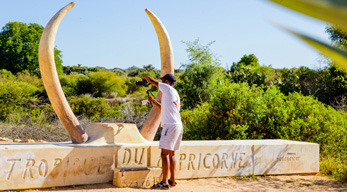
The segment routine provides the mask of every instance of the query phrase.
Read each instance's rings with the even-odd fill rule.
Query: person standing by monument
[[[159,147],[161,150],[162,165],[163,179],[160,183],[155,184],[152,188],[163,188],[161,189],[169,188],[176,185],[175,178],[176,163],[175,156],[175,151],[179,150],[180,145],[182,138],[183,132],[183,128],[180,113],[180,98],[176,90],[173,86],[176,81],[176,79],[173,74],[169,73],[160,78],[162,82],[159,82],[148,76],[142,78],[142,80],[146,80],[150,83],[159,88],[162,93],[162,98],[160,103],[152,97],[148,95],[148,101],[153,103],[155,106],[161,110],[161,125],[163,129],[161,133],[161,137],[159,143]],[[170,179],[168,179],[169,172],[170,170]]]

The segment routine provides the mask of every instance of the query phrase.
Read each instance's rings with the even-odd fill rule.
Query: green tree
[[[347,75],[345,70],[343,70],[340,66],[336,65],[334,60],[330,60],[329,65],[323,73],[321,89],[317,91],[317,96],[319,100],[327,104],[332,106],[337,109],[346,108],[347,84]],[[347,33],[339,28],[338,26],[334,25],[328,25],[326,28],[326,33],[328,33],[329,37],[332,42],[333,46],[334,46],[343,50],[347,50]]]
[[[296,69],[294,68],[290,69],[284,68],[279,70],[280,74],[281,74],[276,84],[280,89],[282,93],[283,93],[286,95],[293,92],[298,92],[300,91],[299,76]]]
[[[318,100],[324,103],[332,106],[337,109],[346,106],[346,102],[345,102],[347,94],[347,74],[343,71],[339,69],[332,65],[331,65],[327,68],[328,69],[323,71],[322,76],[322,82],[320,83],[321,87],[320,88],[317,92],[315,96],[317,96]],[[342,101],[341,105],[345,105],[343,106],[335,106]]]
[[[245,55],[240,59],[241,60],[234,65],[241,66],[257,67],[259,67],[260,66],[258,62],[258,58],[253,54],[248,54],[250,55]]]
[[[143,71],[144,70],[135,66],[133,66],[126,69],[127,73],[128,71],[128,76],[130,77],[134,77],[138,75],[138,73]]]
[[[332,41],[334,45],[340,48],[347,50],[347,33],[342,30],[336,26],[330,25],[329,24],[326,28],[326,33],[330,34],[329,35],[329,37]]]
[[[148,76],[152,76],[150,77],[156,78],[156,76],[157,76],[153,70],[149,71],[145,71],[141,72],[138,73],[138,77],[142,78],[143,77]]]
[[[256,84],[260,86],[260,85],[265,84],[266,75],[259,70],[254,70],[261,67],[260,66],[258,62],[258,58],[253,54],[249,54],[251,55],[244,55],[237,63],[233,62],[233,64],[230,69],[228,73],[229,79],[230,77],[231,82],[237,83],[246,82],[250,85]]]
[[[182,108],[191,109],[200,104],[208,100],[211,96],[216,87],[224,81],[223,69],[219,67],[220,63],[218,59],[212,52],[210,48],[213,42],[211,42],[204,46],[200,44],[199,39],[198,39],[193,42],[184,42],[187,46],[188,59],[189,59],[188,63],[182,65],[184,69],[184,73],[180,76],[180,80],[176,86],[179,93],[181,97],[182,103]]]
[[[2,29],[0,33],[0,68],[10,71],[15,74],[24,70],[28,70],[32,74],[36,73],[39,68],[38,57],[38,50],[40,38],[42,33],[44,29],[41,25],[34,23],[27,24],[20,22],[8,22]],[[63,73],[62,72],[62,59],[61,51],[55,48],[55,55],[56,67],[59,74]]]

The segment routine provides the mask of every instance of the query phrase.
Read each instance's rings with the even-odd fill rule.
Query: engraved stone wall
[[[285,174],[300,173],[314,173],[319,172],[319,148],[318,144],[314,144],[294,141],[290,144],[288,143],[280,145],[276,144],[268,145],[264,144],[258,145],[254,145],[254,174],[258,175],[267,174],[280,174],[287,173]]]
[[[149,150],[149,146],[144,145],[142,146],[122,146],[117,148],[116,159],[116,167],[147,167],[148,165],[148,158],[147,160]]]
[[[99,183],[108,182],[113,177],[114,153],[115,149],[111,147],[67,148],[55,147],[51,146],[46,148],[0,150],[0,189],[18,189],[23,188],[59,186],[92,183]]]
[[[33,188],[87,184],[108,182],[115,178],[118,186],[147,186],[160,177],[160,168],[148,171],[149,167],[161,167],[160,150],[156,141],[151,143],[131,144],[106,144],[100,145],[92,144],[76,145],[65,143],[5,144],[0,144],[0,190]],[[270,174],[288,174],[315,173],[319,172],[319,144],[281,140],[240,140],[238,141],[183,141],[180,150],[176,152],[177,174],[177,179],[215,177],[222,176],[235,176],[253,174],[257,175]]]

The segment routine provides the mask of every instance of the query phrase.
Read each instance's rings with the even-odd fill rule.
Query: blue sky
[[[231,66],[233,62],[237,62],[245,54],[255,54],[261,65],[270,65],[275,68],[288,68],[305,66],[315,70],[325,66],[320,53],[290,34],[275,27],[268,21],[273,21],[319,39],[324,42],[331,43],[325,31],[326,23],[307,17],[264,0],[177,0],[173,1],[159,0],[77,0],[75,5],[66,15],[59,27],[55,44],[57,48],[63,52],[63,65],[70,66],[81,64],[88,67],[101,66],[111,69],[116,67],[121,68],[127,68],[132,66],[143,67],[143,65],[151,64],[160,70],[160,56],[158,40],[153,26],[145,11],[146,7],[157,15],[165,26],[169,34],[173,48],[176,68],[187,62],[186,45],[181,41],[193,41],[198,38],[203,45],[215,40],[211,47],[212,52],[218,55],[223,67]],[[0,27],[2,28],[7,22],[16,21],[27,23],[36,23],[45,26],[57,11],[72,1],[70,0],[1,0],[0,15]]]

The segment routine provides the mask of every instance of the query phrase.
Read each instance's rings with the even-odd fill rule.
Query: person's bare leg
[[[170,166],[169,163],[169,158],[168,160],[169,152],[171,151],[164,149],[163,148],[161,152],[162,164],[162,168],[163,178],[163,182],[166,184],[168,184],[168,175]]]
[[[170,180],[174,185],[175,181],[175,174],[176,166],[175,155],[175,151],[170,151],[169,155],[170,167],[169,166],[170,170]]]

